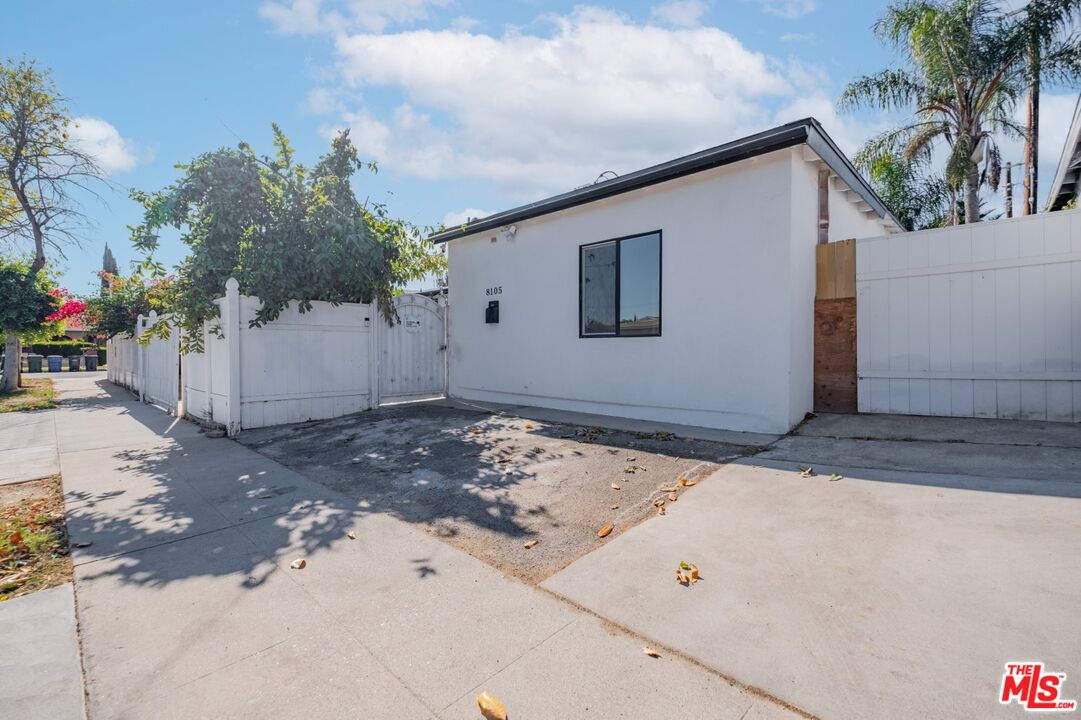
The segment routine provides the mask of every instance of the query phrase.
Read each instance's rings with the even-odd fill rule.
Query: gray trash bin
[[[42,364],[43,356],[36,354],[29,354],[27,359],[28,365],[28,372],[33,373],[40,373],[42,370]]]
[[[98,358],[96,352],[93,354],[87,354],[83,356],[83,360],[85,364],[85,369],[88,371],[96,371],[98,364]]]
[[[81,356],[77,355],[73,355],[67,357],[68,363],[68,367],[69,371],[80,371]]]

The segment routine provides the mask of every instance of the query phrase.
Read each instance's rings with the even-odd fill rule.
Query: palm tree
[[[964,190],[965,222],[979,222],[979,187],[984,182],[997,186],[999,155],[994,136],[999,133],[1020,137],[1022,130],[1010,117],[1023,85],[1018,61],[1023,55],[1015,28],[994,0],[907,0],[890,5],[874,29],[881,40],[896,47],[904,58],[903,66],[853,80],[843,91],[838,105],[845,111],[862,107],[888,111],[912,111],[915,119],[870,139],[859,153],[869,160],[897,155],[906,161],[931,161],[935,147],[944,144],[948,152],[944,176],[950,191]],[[983,174],[979,166],[981,160],[986,161]]]
[[[1074,20],[1081,16],[1081,0],[1032,0],[1018,12],[1019,18],[1017,29],[1025,48],[1026,112],[1026,124],[1024,158],[1023,215],[1037,213],[1038,183],[1039,109],[1041,83],[1042,79],[1055,80],[1075,80],[1081,76],[1081,37],[1070,27]]]

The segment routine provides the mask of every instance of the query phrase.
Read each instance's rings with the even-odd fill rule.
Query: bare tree
[[[78,244],[78,230],[84,226],[86,220],[73,194],[104,178],[94,159],[80,148],[70,135],[72,121],[64,97],[58,93],[48,71],[40,69],[32,60],[0,62],[0,240],[6,245],[19,246],[30,244],[34,250],[29,274],[40,272],[53,252],[63,258],[65,245]],[[5,390],[18,387],[19,359],[18,339],[13,332],[6,337]]]

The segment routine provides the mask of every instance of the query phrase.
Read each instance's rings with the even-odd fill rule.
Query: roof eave
[[[813,149],[832,170],[885,220],[894,224],[897,230],[904,230],[901,225],[814,118],[806,118],[722,145],[644,169],[604,182],[570,191],[553,197],[496,214],[434,234],[429,237],[432,242],[441,243],[574,207],[790,147],[806,144]]]

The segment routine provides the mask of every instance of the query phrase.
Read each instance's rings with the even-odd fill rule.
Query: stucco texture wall
[[[452,241],[449,250],[450,319],[449,394],[462,398],[524,404],[729,429],[780,433],[791,426],[790,360],[791,354],[790,196],[792,153],[782,151],[521,223],[513,239],[493,231]],[[663,231],[662,337],[579,338],[578,247],[586,243],[655,230]],[[484,324],[484,308],[492,298],[500,301],[500,324]],[[486,295],[488,288],[501,288],[498,295]]]

